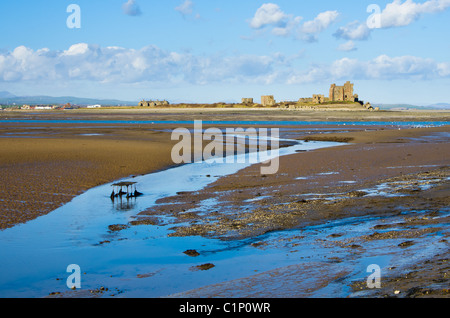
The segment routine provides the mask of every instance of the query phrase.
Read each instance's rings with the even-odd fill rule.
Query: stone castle
[[[365,103],[359,99],[358,95],[354,93],[354,84],[348,81],[344,85],[338,86],[335,84],[331,84],[328,97],[322,94],[315,94],[309,98],[301,98],[296,102],[280,102],[279,106],[283,108],[296,109],[317,109],[321,107],[325,109],[335,108],[356,109],[379,110],[379,107],[372,107],[370,103]],[[277,104],[273,97],[274,96],[261,96],[261,105],[265,107],[273,106]]]
[[[335,84],[331,84],[328,97],[322,94],[314,94],[309,98],[300,98],[297,103],[293,101],[289,102],[284,101],[277,103],[273,95],[267,95],[261,96],[261,106],[266,107],[271,107],[276,106],[284,108],[303,109],[308,108],[313,109],[320,108],[336,108],[337,105],[341,105],[341,108],[357,108],[362,106],[369,110],[379,110],[379,107],[373,107],[368,103],[364,104],[359,98],[357,94],[354,94],[354,84],[348,81],[344,85],[338,86]],[[169,102],[165,100],[163,101],[150,101],[143,100],[137,105],[141,107],[149,107],[168,106]],[[248,106],[252,106],[255,105],[253,98],[242,98],[241,103]]]
[[[348,81],[342,86],[336,86],[336,84],[332,84],[329,91],[329,101],[345,101],[354,102],[358,101],[358,96],[353,94],[353,90],[354,84],[353,84]]]
[[[357,94],[354,94],[354,84],[348,81],[342,86],[338,86],[335,84],[331,84],[329,91],[329,96],[325,98],[325,95],[321,94],[315,94],[310,98],[301,98],[297,101],[300,103],[306,103],[321,104],[329,102],[349,102],[353,103],[356,102],[363,103],[360,102]],[[275,100],[273,95],[267,95],[265,96],[261,96],[261,105],[264,107],[268,107],[275,106],[277,102]],[[242,98],[242,104],[253,104],[253,99],[251,98]]]
[[[354,84],[348,81],[342,86],[338,86],[335,84],[331,84],[329,91],[329,97],[325,97],[324,95],[319,94],[315,94],[310,98],[300,98],[298,102],[303,103],[308,103],[321,104],[327,102],[359,102],[358,94],[354,94],[353,90]]]
[[[266,96],[262,96],[261,99],[261,105],[265,107],[275,106],[276,102],[273,95],[268,95]]]

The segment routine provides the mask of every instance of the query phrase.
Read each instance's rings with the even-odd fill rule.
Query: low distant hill
[[[436,103],[438,104],[434,104],[427,106],[429,107],[439,109],[450,109],[450,104],[448,103]]]
[[[56,97],[48,96],[16,96],[8,92],[4,91],[0,91],[0,104],[5,105],[21,105],[25,104],[32,105],[56,105],[69,103],[73,105],[78,105],[83,106],[88,105],[99,104],[103,106],[134,106],[139,103],[136,101],[127,101],[112,99],[104,99],[84,98],[69,96]]]
[[[376,107],[380,107],[380,109],[388,110],[403,109],[408,109],[429,110],[450,110],[450,104],[448,103],[437,103],[431,105],[423,106],[407,104],[373,104],[372,106]]]
[[[12,98],[16,97],[15,95],[10,93],[11,92],[4,91],[0,91],[0,98]]]

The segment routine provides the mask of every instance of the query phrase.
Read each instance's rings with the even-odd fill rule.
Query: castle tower
[[[276,103],[273,95],[269,95],[265,96],[262,96],[261,98],[261,102],[262,106],[266,107],[270,106],[274,106]]]
[[[330,88],[329,95],[329,100],[331,101],[335,101],[335,90],[336,84],[332,84]]]
[[[355,99],[353,91],[353,88],[354,84],[353,84],[348,81],[342,86],[336,86],[336,84],[332,84],[330,88],[329,99],[331,101],[349,101],[353,102]]]
[[[354,101],[354,97],[353,88],[354,84],[353,84],[348,81],[344,84],[343,93],[344,94],[343,99],[345,101]]]

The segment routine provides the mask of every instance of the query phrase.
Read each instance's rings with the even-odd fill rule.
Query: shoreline
[[[270,120],[279,121],[283,120],[292,121],[338,121],[342,120],[367,121],[450,121],[450,110],[414,110],[402,111],[382,110],[373,112],[367,111],[320,110],[315,111],[305,110],[293,110],[273,108],[257,108],[253,109],[241,108],[143,108],[136,108],[128,109],[85,109],[62,111],[28,111],[28,110],[0,112],[0,123],[2,119],[21,118],[41,118],[45,119],[52,118],[76,118],[84,120],[89,119],[98,119],[105,118],[112,119],[177,120],[187,118],[199,120],[232,120],[243,116],[250,121],[255,120]]]

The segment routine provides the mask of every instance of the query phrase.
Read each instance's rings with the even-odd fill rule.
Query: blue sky
[[[253,97],[258,101],[261,95],[272,94],[278,100],[296,100],[318,92],[327,95],[330,83],[342,84],[348,80],[352,81],[361,99],[375,103],[408,103],[420,105],[450,101],[447,92],[450,82],[450,0],[431,0],[339,1],[323,0],[313,1],[157,0],[48,0],[32,1],[0,1],[0,91],[8,91],[17,95],[40,95],[114,98],[127,100],[154,99],[167,99],[172,102],[238,102],[243,97]],[[80,10],[77,16],[66,10],[70,4],[76,4]],[[80,28],[70,28],[67,19],[80,23]]]

